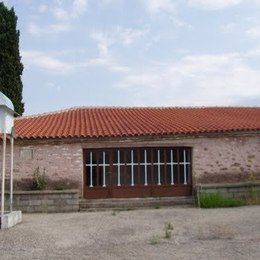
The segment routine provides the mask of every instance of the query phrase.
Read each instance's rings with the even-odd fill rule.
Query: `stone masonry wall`
[[[83,164],[82,159],[82,149],[80,144],[72,143],[68,144],[61,142],[54,144],[43,143],[26,144],[26,142],[20,143],[15,142],[14,163],[14,190],[26,189],[30,189],[32,184],[33,175],[38,166],[42,174],[45,169],[45,174],[49,185],[55,187],[55,185],[62,185],[66,188],[74,188],[81,189],[82,181]],[[9,146],[7,152],[8,156],[6,161],[7,167],[7,187],[8,185],[10,160],[9,155]],[[2,159],[0,162],[0,169],[2,169]],[[2,157],[1,150],[0,155]]]
[[[230,184],[201,184],[196,186],[196,194],[211,193],[215,193],[219,194],[224,197],[228,198],[243,199],[254,199],[255,201],[259,200],[260,196],[260,181],[255,181],[253,182],[229,183]]]
[[[196,140],[193,151],[193,173],[197,183],[230,183],[260,179],[260,136],[254,136],[250,137],[243,136],[239,137],[211,138],[206,139]]]
[[[141,147],[148,146],[152,147],[161,146],[186,146],[192,148],[192,164],[193,184],[204,183],[228,183],[246,181],[253,179],[260,179],[260,134],[238,134],[201,136],[169,137],[147,137],[125,138],[95,139],[87,139],[53,140],[16,141],[15,146],[15,154],[14,177],[16,185],[16,189],[26,184],[31,179],[36,168],[46,169],[46,175],[52,183],[64,182],[70,188],[78,188],[82,193],[83,165],[83,149],[117,147],[132,147],[137,146]],[[2,150],[0,146],[0,156]],[[7,163],[9,167],[9,159]],[[0,161],[0,169],[2,168]]]
[[[61,212],[74,212],[79,211],[79,195],[78,190],[49,191],[15,191],[13,197],[13,210],[20,210],[24,213],[33,213],[40,212],[44,213]],[[5,207],[6,211],[10,210],[9,209],[9,193],[6,193],[5,200],[6,200]]]

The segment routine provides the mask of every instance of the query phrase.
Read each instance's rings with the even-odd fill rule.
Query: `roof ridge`
[[[254,106],[76,106],[74,107],[66,108],[58,110],[41,113],[34,114],[30,115],[20,116],[14,119],[18,120],[30,118],[35,118],[43,116],[52,115],[81,109],[217,109],[224,109],[228,108],[235,109],[245,109],[252,108],[259,109],[260,107]]]

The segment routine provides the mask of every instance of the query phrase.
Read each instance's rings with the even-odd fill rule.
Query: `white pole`
[[[4,210],[5,194],[5,171],[6,157],[5,159],[6,155],[6,133],[4,133],[3,136],[3,155],[2,172],[2,183],[1,200],[1,216],[5,215],[4,214]]]
[[[104,151],[103,154],[103,187],[106,187],[106,178],[105,173],[106,175],[106,169],[104,168],[106,168],[105,153]]]
[[[10,212],[12,212],[13,208],[13,169],[14,163],[13,165],[14,160],[13,162],[14,152],[14,139],[13,134],[11,134],[10,139],[10,144],[11,148],[9,149],[11,149],[10,154],[11,158],[10,156],[11,163],[10,168]]]
[[[88,187],[93,187],[93,172],[92,157],[92,152],[90,152],[90,186]]]
[[[170,153],[171,161],[171,165],[170,163],[171,171],[171,185],[174,185],[174,181],[173,166],[173,150],[171,150],[171,155]]]
[[[148,185],[147,180],[147,152],[148,151],[144,150],[144,158],[145,162],[144,160],[145,170],[145,181],[144,185],[147,186]]]
[[[118,150],[118,155],[117,153],[118,157],[117,160],[118,158],[118,182],[117,186],[121,186],[120,179],[120,150]]]
[[[158,185],[161,185],[161,181],[160,170],[160,150],[158,150],[157,152],[158,166],[157,164],[158,168]]]
[[[131,186],[134,186],[134,161],[133,154],[133,150],[131,150]]]
[[[186,186],[187,182],[187,173],[186,164],[187,166],[186,159],[186,153],[184,148],[183,152],[184,164],[183,162],[184,168],[184,183]]]

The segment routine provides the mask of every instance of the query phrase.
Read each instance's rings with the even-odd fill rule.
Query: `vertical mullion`
[[[106,153],[107,152],[103,151],[103,187],[106,187],[106,177],[105,179],[106,165],[105,167],[106,163],[105,158]]]
[[[177,179],[179,185],[180,183],[180,171],[179,156],[179,148],[175,151],[177,151]]]
[[[191,184],[192,182],[192,178],[191,180],[192,176],[192,167],[191,162],[192,164],[191,159],[191,149],[190,148],[186,151],[188,151],[188,157],[189,165],[188,163],[189,170],[188,183]]]
[[[183,159],[184,173],[184,184],[187,185],[187,176],[186,165],[187,167],[186,162],[186,152],[184,148],[183,153]]]
[[[163,151],[164,155],[164,182],[167,186],[167,160],[166,149],[165,147]]]
[[[157,159],[158,173],[158,185],[161,185],[161,181],[160,170],[160,151],[158,148],[157,153]]]
[[[96,165],[96,186],[99,186],[99,160],[98,153],[99,152],[95,151]]]
[[[140,163],[140,148],[137,149],[138,164],[138,184],[140,184],[141,183],[140,178],[140,173],[141,169],[139,168],[141,168]]]
[[[154,153],[153,155],[153,150],[151,147],[151,183],[153,186],[154,182],[154,155],[153,157]]]
[[[127,167],[127,150],[125,149],[124,148],[123,153],[124,162],[123,163],[124,171],[123,171],[124,173],[123,178],[125,186],[126,185],[128,184]]]
[[[171,175],[171,185],[174,185],[174,175],[173,171],[174,167],[173,162],[173,151],[171,148],[170,153],[170,161]]]
[[[145,180],[144,185],[147,186],[147,151],[145,148],[144,153],[144,159],[145,173]]]
[[[117,175],[118,178],[118,181],[117,186],[121,186],[120,177],[120,151],[118,148],[117,153],[117,163],[118,161],[117,167],[118,165],[117,171],[118,169],[117,173],[118,177]]]
[[[90,154],[90,186],[88,187],[93,187],[93,170],[92,161],[92,157],[93,155],[91,151]]]
[[[110,149],[108,153],[108,158],[109,170],[108,174],[109,172],[108,180],[109,178],[109,183],[111,183],[107,185],[110,186],[108,185],[113,186],[114,186],[114,159],[115,161],[114,154],[114,150],[112,149]]]
[[[133,148],[131,151],[131,186],[134,186],[134,157],[133,152],[134,154]]]

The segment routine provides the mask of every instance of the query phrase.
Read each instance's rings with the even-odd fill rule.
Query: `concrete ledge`
[[[20,211],[12,211],[14,212],[7,213],[2,216],[1,217],[1,229],[5,229],[10,228],[16,225],[17,224],[22,222],[22,212]]]
[[[260,181],[256,181],[252,182],[231,183],[225,184],[227,183],[219,184],[200,184],[196,185],[195,189],[197,194],[200,193],[217,193],[223,196],[223,197],[232,198],[241,198],[245,199],[254,197],[255,198],[260,198]]]
[[[247,182],[231,183],[227,183],[205,184],[198,184],[197,183],[196,188],[201,188],[205,189],[210,188],[230,188],[241,187],[245,187],[260,186],[260,180],[256,180],[256,181],[251,182]]]
[[[21,210],[26,213],[43,213],[66,212],[74,212],[79,210],[79,194],[78,190],[47,190],[43,191],[14,191],[13,208],[16,210]],[[8,193],[6,193],[7,197],[7,201],[6,205],[8,205]]]
[[[76,189],[72,189],[70,190],[45,190],[39,191],[41,190],[24,191],[14,191],[13,194],[16,195],[21,195],[25,194],[28,195],[30,194],[35,195],[54,194],[77,194],[80,192]],[[9,194],[9,192],[6,192],[6,194]]]
[[[95,211],[116,210],[127,210],[143,208],[157,208],[164,207],[185,206],[183,207],[190,206],[194,206],[194,196],[177,196],[175,197],[159,197],[137,198],[122,198],[114,199],[116,198],[108,199],[84,199],[80,200],[80,211]]]

